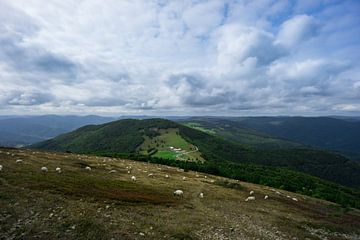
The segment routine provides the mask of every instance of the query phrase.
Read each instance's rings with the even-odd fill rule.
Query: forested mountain
[[[251,145],[255,147],[271,149],[306,147],[318,148],[338,152],[354,160],[360,160],[360,130],[360,123],[359,118],[355,117],[193,117],[180,122],[190,126],[212,132],[227,139]]]
[[[341,152],[346,155],[355,158],[360,158],[360,122],[353,118],[338,119],[327,117],[253,117],[249,118],[238,118],[234,120],[239,122],[244,126],[263,132],[276,137],[316,147]]]
[[[127,119],[112,122],[100,125],[91,125],[80,128],[72,132],[61,135],[53,139],[33,145],[32,147],[50,150],[61,151],[68,151],[80,153],[110,153],[139,154],[139,148],[146,138],[154,138],[162,134],[161,129],[177,129],[179,135],[185,141],[197,147],[202,157],[207,161],[215,163],[223,163],[227,162],[231,163],[252,164],[286,168],[306,173],[348,186],[360,187],[360,168],[359,163],[351,161],[340,155],[318,150],[302,148],[291,149],[263,150],[254,148],[250,146],[229,141],[217,136],[212,135],[165,119],[151,119],[141,120]]]

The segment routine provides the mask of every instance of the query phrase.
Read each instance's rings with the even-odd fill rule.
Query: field
[[[194,122],[186,122],[184,125],[192,128],[198,130],[202,131],[209,134],[216,134],[216,131],[215,130],[203,127],[200,123]]]
[[[156,157],[169,159],[176,160],[177,153],[176,153],[172,151],[164,150],[159,150],[161,151],[157,151],[157,153],[152,156],[155,156]]]
[[[0,225],[1,239],[326,239],[360,239],[360,211],[348,208],[344,209],[337,205],[324,201],[307,197],[293,193],[267,187],[189,171],[185,172],[181,169],[160,165],[121,159],[72,154],[51,153],[28,150],[0,149],[0,164],[4,167],[0,173]],[[251,190],[255,191],[256,201],[244,202]],[[184,190],[184,198],[175,198],[172,193],[177,189]],[[44,173],[39,170],[42,166],[46,166],[50,172]],[[61,167],[61,174],[55,172],[55,167]],[[136,176],[137,182],[130,181],[131,176]],[[200,192],[204,193],[204,199],[198,197]],[[85,166],[90,166],[92,171],[85,170]],[[16,163],[16,159],[23,159],[22,163]],[[154,177],[148,177],[151,172]],[[265,195],[270,199],[264,200]],[[111,169],[117,172],[110,173]]]
[[[162,129],[158,130],[160,135],[152,138],[145,136],[145,141],[137,149],[143,154],[149,154],[149,150],[154,149],[158,150],[152,156],[170,159],[182,160],[195,161],[204,161],[200,153],[195,146],[188,142],[179,135],[178,129],[171,128],[167,129]],[[170,147],[181,148],[183,153],[178,153],[170,149]]]

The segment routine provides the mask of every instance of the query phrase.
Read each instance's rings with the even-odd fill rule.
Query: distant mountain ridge
[[[90,125],[82,127],[72,132],[64,134],[49,140],[35,144],[31,147],[64,152],[69,151],[79,153],[115,153],[138,154],[138,147],[145,141],[145,136],[154,137],[159,134],[156,129],[177,129],[181,137],[198,148],[203,158],[208,161],[223,163],[228,162],[246,164],[255,164],[276,167],[281,167],[299,171],[348,186],[356,187],[360,187],[360,165],[356,162],[351,161],[340,155],[312,149],[291,149],[263,150],[250,147],[250,146],[229,141],[217,136],[182,125],[175,122],[163,119],[147,119],[143,120],[125,119],[99,125]]]
[[[5,116],[0,119],[0,146],[12,146],[27,145],[54,137],[60,134],[71,131],[82,126],[90,124],[98,124],[115,120],[114,118],[91,115],[85,116],[69,116],[47,115],[40,116]]]
[[[347,156],[360,159],[360,121],[357,121],[357,118],[342,118],[344,119],[327,117],[251,117],[247,118],[234,118],[233,120],[238,122],[242,125],[268,134],[275,137],[292,141],[311,146],[329,150],[337,151],[341,152]]]

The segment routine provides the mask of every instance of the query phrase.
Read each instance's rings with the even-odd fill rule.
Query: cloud
[[[297,15],[284,22],[281,26],[278,34],[276,43],[277,43],[286,47],[289,48],[293,47],[301,42],[305,41],[317,34],[318,25],[313,17],[306,15]]]
[[[33,105],[38,105],[49,102],[53,99],[53,96],[47,94],[36,92],[27,92],[23,93],[19,92],[15,92],[11,98],[11,99],[8,100],[8,104],[11,105],[26,105],[24,106]]]
[[[79,2],[67,0],[58,1],[24,0],[15,1],[5,0],[0,2],[0,114],[23,113],[70,113],[124,114],[128,113],[153,114],[229,114],[233,115],[252,114],[356,114],[360,93],[360,62],[358,56],[360,52],[359,34],[360,30],[358,9],[360,5],[357,1],[324,1],[314,4],[301,1],[240,1],[236,0],[214,1],[170,1],[164,0],[144,1],[88,0]]]
[[[233,25],[227,25],[222,27],[219,32],[219,39],[217,39],[218,63],[221,65],[234,65],[241,63],[247,59],[251,58],[255,59],[258,64],[262,65],[266,65],[285,54],[284,50],[274,44],[274,37],[271,33],[251,27],[244,27],[240,25],[231,24]]]

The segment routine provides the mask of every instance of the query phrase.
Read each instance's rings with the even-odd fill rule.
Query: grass
[[[71,154],[35,152],[24,150],[0,149],[0,164],[4,167],[0,174],[0,230],[3,239],[171,239],[291,239],[295,237],[299,239],[344,239],[346,234],[356,240],[360,235],[360,211],[352,209],[345,209],[327,202],[280,190],[283,195],[277,195],[267,187],[214,176],[188,172],[172,167],[120,159]],[[324,228],[333,230],[318,237],[311,234],[308,229],[309,225],[313,230]],[[255,191],[256,202],[244,202],[250,190]],[[171,193],[177,189],[183,189],[185,198],[174,198]],[[43,166],[48,166],[49,172],[45,174],[39,170]],[[60,175],[54,171],[58,165],[63,171]],[[297,197],[298,202],[288,199],[286,195]],[[17,158],[24,159],[22,164],[14,163]],[[137,177],[136,183],[129,180],[132,175]],[[85,171],[84,166],[91,166],[92,171]],[[203,200],[198,197],[200,192],[205,193]],[[263,200],[264,195],[269,195],[269,200]],[[148,173],[153,173],[155,177],[148,177]],[[165,179],[165,173],[171,177]],[[116,173],[108,172],[116,169]],[[131,174],[126,173],[130,168]]]
[[[212,129],[204,128],[200,123],[192,122],[186,122],[184,125],[191,128],[198,130],[199,130],[206,133],[215,135],[216,133],[216,131]]]
[[[156,157],[170,159],[175,160],[177,155],[175,152],[171,151],[166,151],[166,150],[164,151],[157,151],[157,153],[152,156]]]
[[[145,140],[138,148],[139,152],[146,155],[153,152],[152,150],[156,149],[157,151],[153,156],[165,158],[170,159],[187,160],[194,161],[204,161],[199,151],[193,151],[197,148],[194,145],[188,142],[180,136],[178,129],[169,129],[161,129],[157,131],[161,134],[160,135],[152,138],[145,136]],[[176,157],[178,154],[170,150],[170,147],[179,148],[186,152],[191,152],[186,154],[181,154],[178,158]]]

